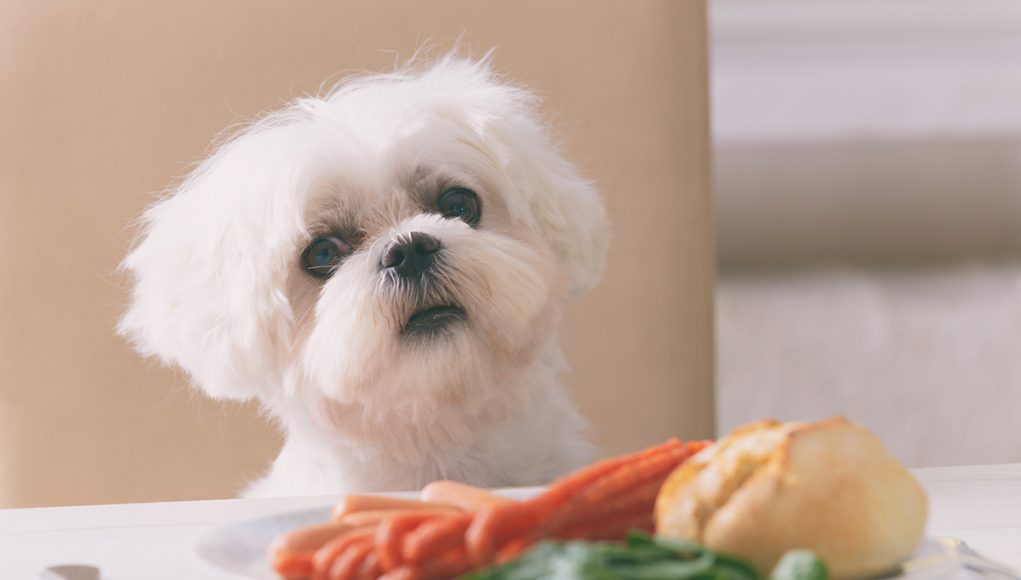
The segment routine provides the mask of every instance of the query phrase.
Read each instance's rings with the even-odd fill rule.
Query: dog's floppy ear
[[[517,152],[516,158],[527,161],[519,166],[512,162],[510,170],[513,174],[512,179],[521,187],[528,187],[533,190],[527,194],[536,226],[549,243],[572,281],[572,294],[577,295],[595,286],[602,274],[608,242],[607,222],[604,209],[594,186],[579,176],[571,165],[547,142],[534,144],[534,148]]]
[[[593,185],[580,177],[573,166],[563,158],[537,112],[538,98],[532,93],[502,81],[490,66],[491,53],[479,61],[460,58],[456,51],[443,57],[425,73],[426,85],[443,87],[445,105],[450,111],[450,118],[464,120],[478,139],[475,146],[500,162],[506,178],[506,186],[517,190],[517,195],[507,200],[512,213],[531,224],[550,244],[562,267],[569,275],[573,295],[593,287],[601,277],[608,240],[605,212]]]
[[[573,165],[564,159],[540,122],[529,101],[525,99],[506,119],[506,125],[490,127],[492,131],[500,134],[500,142],[510,150],[506,156],[506,166],[509,182],[519,190],[521,198],[527,201],[529,217],[537,231],[547,240],[561,264],[570,276],[572,294],[577,295],[593,287],[601,277],[608,243],[607,220],[604,208],[593,184],[579,176]]]
[[[579,294],[593,287],[601,278],[608,241],[606,213],[593,184],[580,177],[574,167],[560,153],[556,144],[550,137],[537,111],[539,99],[530,92],[502,82],[490,67],[489,56],[475,63],[448,55],[429,73],[436,76],[448,75],[445,86],[464,86],[466,98],[457,101],[480,138],[479,147],[490,151],[492,157],[501,160],[510,187],[517,189],[518,194],[510,203],[512,212],[529,222],[548,242],[570,279],[572,294]],[[517,200],[524,201],[526,207],[518,207]]]
[[[135,280],[129,307],[117,328],[141,352],[185,369],[205,392],[215,398],[248,399],[278,379],[281,371],[278,351],[294,328],[290,305],[284,292],[296,237],[301,231],[301,210],[292,196],[279,194],[288,184],[279,181],[295,177],[288,174],[286,126],[250,129],[222,147],[198,167],[177,190],[145,212],[140,240],[121,265]]]

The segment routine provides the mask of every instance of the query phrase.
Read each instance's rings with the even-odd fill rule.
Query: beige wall
[[[235,0],[212,2],[90,0],[41,3],[30,0],[0,1],[0,198],[0,368],[0,507],[229,496],[273,456],[278,438],[250,406],[212,404],[188,388],[186,379],[139,358],[111,331],[127,293],[115,269],[131,241],[130,220],[204,152],[211,139],[225,127],[320,86],[347,70],[387,68],[430,39],[445,47],[458,35],[475,55],[497,46],[496,65],[512,79],[540,91],[570,156],[601,187],[615,227],[605,283],[573,307],[566,330],[567,352],[576,372],[568,379],[606,452],[620,452],[676,435],[695,438],[713,434],[711,319],[712,251],[708,181],[704,7],[701,2],[679,0],[523,2],[283,2]]]

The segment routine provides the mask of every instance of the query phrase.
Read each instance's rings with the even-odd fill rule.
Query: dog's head
[[[530,363],[554,332],[564,299],[592,285],[599,276],[606,243],[604,213],[595,192],[558,153],[535,114],[535,98],[498,80],[487,64],[447,56],[426,69],[350,79],[323,98],[306,98],[253,124],[218,148],[169,196],[146,211],[141,240],[122,264],[135,280],[131,303],[118,328],[143,352],[184,368],[210,396],[224,398],[322,398],[340,404],[421,410],[432,406],[505,397],[495,385]]]

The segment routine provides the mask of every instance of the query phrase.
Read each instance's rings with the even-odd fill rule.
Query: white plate
[[[196,550],[199,561],[217,574],[237,578],[276,580],[280,578],[272,571],[267,558],[268,547],[276,537],[292,529],[329,521],[333,504],[323,507],[289,512],[248,520],[218,528],[199,537]],[[494,493],[519,500],[530,498],[543,490],[539,487],[500,489]],[[393,497],[418,498],[418,492],[379,494]]]
[[[270,544],[278,535],[296,528],[324,522],[330,519],[332,505],[318,508],[287,512],[245,521],[216,529],[200,537],[196,549],[200,562],[221,576],[266,580],[278,580],[268,563],[267,552]],[[956,540],[927,538],[911,559],[902,566],[906,573],[888,578],[935,579],[995,578],[1021,578],[1008,572],[997,574],[994,568],[985,568],[988,564],[970,553],[966,546]],[[521,499],[535,495],[540,488],[523,488],[499,491],[500,495]],[[417,497],[417,494],[386,494],[398,497]]]
[[[329,521],[331,512],[331,506],[290,512],[249,520],[216,529],[200,537],[197,544],[197,554],[201,562],[211,568],[218,574],[238,578],[279,579],[268,564],[267,555],[268,548],[274,538],[285,532],[296,528]]]

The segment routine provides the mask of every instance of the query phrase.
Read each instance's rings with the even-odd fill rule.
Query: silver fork
[[[900,570],[901,576],[920,580],[924,578],[946,578],[946,574],[950,569],[954,570],[970,572],[968,577],[975,576],[981,578],[1010,579],[1014,580],[1021,579],[1021,574],[1008,566],[989,559],[979,554],[962,540],[954,538],[939,538],[935,541],[944,549],[939,553],[925,555],[911,560],[902,564]]]

